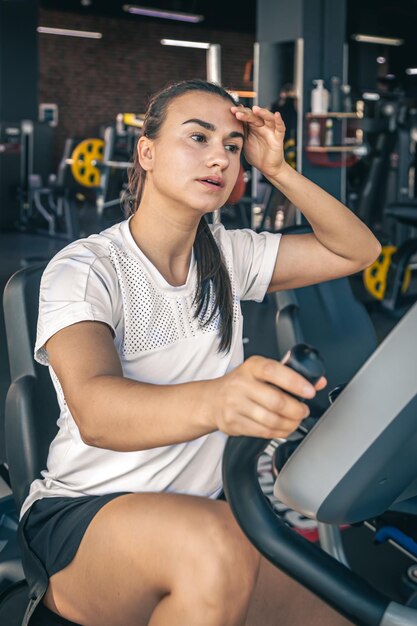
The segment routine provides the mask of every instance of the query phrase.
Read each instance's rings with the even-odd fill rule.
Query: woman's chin
[[[214,199],[208,200],[210,201],[200,199],[198,203],[196,204],[196,208],[198,208],[205,213],[212,213],[219,209],[223,207],[225,203],[225,201],[221,201],[217,198],[215,202]]]

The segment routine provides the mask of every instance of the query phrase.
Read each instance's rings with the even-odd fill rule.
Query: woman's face
[[[235,184],[240,169],[240,155],[243,144],[243,124],[237,120],[230,110],[232,103],[217,95],[200,92],[193,92],[180,96],[171,102],[157,139],[153,140],[153,161],[151,169],[147,173],[155,191],[171,202],[184,208],[188,207],[203,213],[214,211],[225,203]]]

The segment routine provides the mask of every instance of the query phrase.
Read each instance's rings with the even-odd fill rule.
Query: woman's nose
[[[229,165],[229,156],[225,147],[222,145],[213,144],[210,149],[210,153],[206,156],[208,157],[207,165],[211,167],[217,165],[223,169]]]

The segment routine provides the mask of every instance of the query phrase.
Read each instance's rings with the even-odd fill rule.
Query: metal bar
[[[207,81],[215,83],[221,85],[221,44],[210,44],[209,48],[208,48],[206,57],[207,69]]]
[[[341,532],[338,526],[318,522],[317,527],[319,538],[321,548],[328,554],[332,556],[345,566],[350,568],[343,546],[341,536]]]
[[[221,85],[221,48],[220,44],[210,44],[206,54],[207,72],[207,81],[215,83]],[[213,224],[221,223],[221,210],[220,208],[213,211],[212,218]]]

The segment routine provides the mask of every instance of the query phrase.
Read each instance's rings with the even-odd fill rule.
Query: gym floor
[[[413,561],[388,544],[378,546],[374,545],[372,532],[362,526],[347,528],[342,534],[347,557],[353,569],[361,573],[376,587],[396,600],[403,600],[407,586],[404,582],[404,574]],[[49,259],[69,242],[63,239],[56,239],[40,234],[12,232],[8,233],[0,233],[0,284],[2,291],[9,277],[20,268],[28,264]],[[380,311],[364,288],[360,274],[351,278],[351,284],[356,298],[363,302],[368,309],[375,327],[379,343],[390,331],[399,320]],[[10,382],[6,354],[6,341],[2,307],[0,307],[0,354],[4,356],[0,357],[0,424],[3,423],[3,411],[4,399]],[[280,506],[272,494],[273,478],[269,469],[270,461],[264,454],[264,475],[262,481],[263,489],[278,510]],[[300,524],[304,528],[312,523],[304,519]]]

